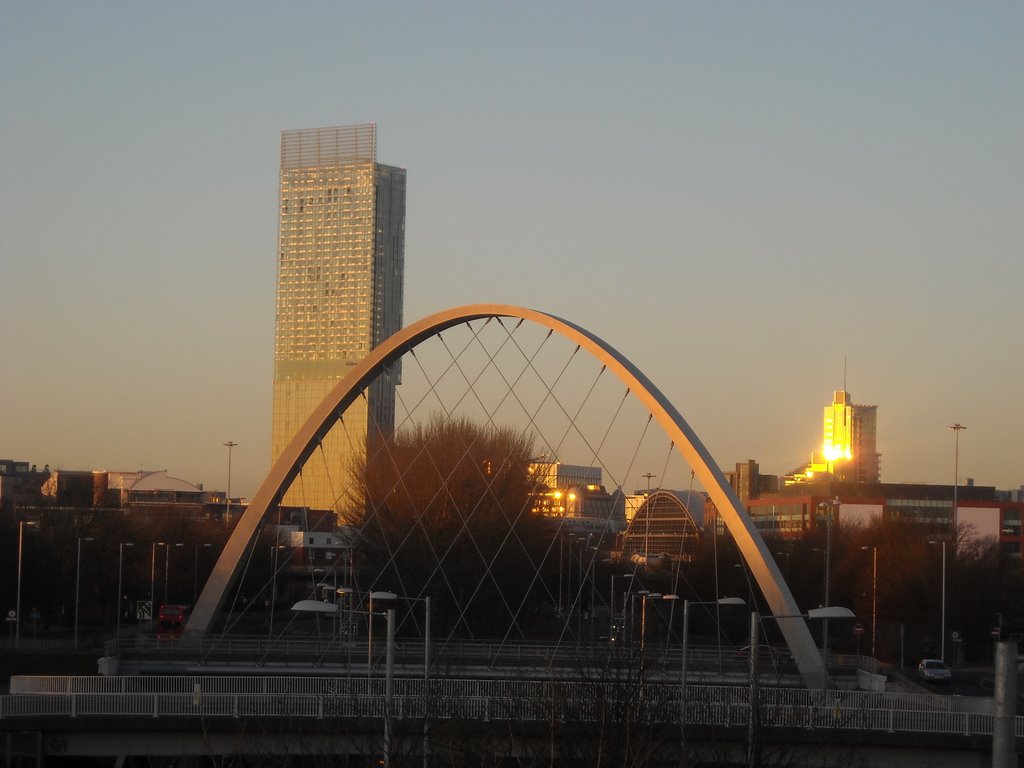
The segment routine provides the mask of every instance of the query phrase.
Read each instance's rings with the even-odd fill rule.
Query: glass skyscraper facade
[[[366,124],[282,132],[281,142],[278,266],[272,432],[272,457],[275,461],[313,410],[347,372],[375,346],[402,327],[406,178],[406,170],[376,162],[376,125]],[[344,505],[350,489],[350,470],[353,457],[365,451],[367,437],[378,431],[388,433],[394,429],[396,388],[401,375],[397,366],[386,377],[382,377],[345,414],[304,467],[282,502],[286,505],[335,510]]]

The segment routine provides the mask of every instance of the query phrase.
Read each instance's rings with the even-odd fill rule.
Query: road
[[[955,696],[969,696],[992,697],[994,689],[992,667],[965,667],[952,669],[953,678],[949,683],[941,684],[927,683],[916,678],[916,671],[908,669],[908,677],[914,680],[920,690],[930,693]],[[1017,714],[1024,717],[1024,676],[1018,675],[1017,684]]]

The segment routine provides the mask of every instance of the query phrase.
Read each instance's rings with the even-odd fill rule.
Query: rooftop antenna
[[[844,355],[844,383],[843,381],[844,389],[844,393],[847,389],[847,357],[848,356]]]

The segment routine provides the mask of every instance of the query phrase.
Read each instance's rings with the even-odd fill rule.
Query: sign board
[[[357,622],[344,622],[339,629],[339,634],[350,636],[354,636],[358,634],[359,630],[359,626]]]
[[[862,635],[864,632],[864,626],[862,622],[858,622],[854,624],[853,631],[855,635]]]
[[[138,601],[136,604],[136,618],[139,620],[146,620],[152,618],[152,601]]]
[[[951,635],[953,642],[959,642],[962,640],[961,635],[959,631],[952,631]]]
[[[992,638],[999,640],[1001,633],[1000,627],[994,626],[991,631]]]

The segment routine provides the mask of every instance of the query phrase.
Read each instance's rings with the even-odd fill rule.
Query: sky
[[[877,404],[883,481],[950,483],[955,475],[953,422],[960,422],[959,477],[1004,489],[1024,486],[1021,289],[1024,273],[1024,4],[943,2],[857,3],[784,2],[512,3],[29,2],[4,0],[0,16],[0,457],[67,469],[158,470],[220,490],[227,484],[227,441],[233,441],[232,493],[252,495],[269,467],[280,130],[377,122],[379,161],[408,168],[405,321],[458,305],[498,301],[548,311],[593,331],[629,358],[672,400],[722,467],[753,457],[767,474],[789,472],[820,445],[822,409],[845,383],[855,402]]]

